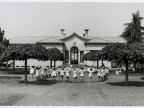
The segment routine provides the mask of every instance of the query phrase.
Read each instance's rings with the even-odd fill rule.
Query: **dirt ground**
[[[36,81],[36,79],[29,79],[28,78],[29,82],[26,86],[23,81],[23,75],[18,75],[18,76],[14,78],[10,78],[5,76],[1,76],[0,79],[0,105],[3,106],[143,106],[144,104],[144,92],[144,78],[141,76],[130,76],[129,79],[129,85],[128,87],[124,86],[124,83],[125,77],[123,76],[110,75],[107,81],[102,82],[98,82],[98,79],[96,75],[93,77],[94,81],[92,82],[88,82],[88,77],[85,78],[86,82],[81,84],[80,80],[78,83],[74,83],[72,77],[71,78],[71,83],[60,82],[58,81],[53,82],[49,79],[44,81]]]

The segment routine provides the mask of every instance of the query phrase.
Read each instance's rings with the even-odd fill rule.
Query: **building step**
[[[72,68],[80,68],[87,67],[87,65],[85,64],[71,64]],[[70,66],[68,63],[64,63],[62,66],[62,67],[66,67]]]

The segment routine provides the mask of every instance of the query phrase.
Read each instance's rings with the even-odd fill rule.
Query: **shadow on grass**
[[[15,76],[0,76],[0,79],[21,79],[23,77]]]
[[[143,87],[144,86],[144,82],[136,81],[129,81],[128,84],[128,86]],[[109,82],[105,84],[108,84],[114,86],[125,86],[125,81],[121,82]]]
[[[142,80],[144,80],[144,77],[139,78]]]
[[[52,85],[58,83],[58,81],[44,80],[39,81],[35,80],[36,81],[28,81],[27,85],[28,84],[35,85]],[[22,81],[18,81],[18,83],[23,84],[25,84],[25,81],[23,79]]]

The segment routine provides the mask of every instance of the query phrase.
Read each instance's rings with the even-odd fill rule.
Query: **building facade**
[[[120,42],[124,42],[124,40],[122,38],[118,37],[103,37],[89,36],[88,33],[89,29],[85,29],[85,33],[81,36],[76,33],[75,32],[68,36],[67,37],[64,33],[65,30],[64,29],[60,29],[61,33],[61,36],[27,36],[19,37],[11,39],[10,40],[10,44],[38,44],[43,46],[47,48],[57,48],[61,51],[63,52],[65,60],[64,62],[58,61],[56,65],[58,66],[64,64],[62,63],[69,64],[85,64],[90,66],[94,65],[95,66],[97,65],[97,61],[96,63],[91,61],[84,61],[83,62],[82,57],[85,53],[94,51],[97,52],[101,50],[102,48],[111,43]],[[41,61],[33,62],[35,60],[29,60],[28,62],[30,66],[35,65],[49,65],[49,61],[45,62]],[[109,67],[111,67],[111,63],[107,61],[104,61],[105,64]],[[17,60],[17,64],[21,65],[25,64],[21,61],[22,62],[18,61]],[[101,62],[102,61],[99,61],[99,65]],[[35,63],[37,64],[32,64]]]

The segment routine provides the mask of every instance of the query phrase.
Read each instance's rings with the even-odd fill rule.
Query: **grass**
[[[85,106],[143,106],[144,95],[143,90],[144,92],[144,76],[142,76],[143,70],[137,71],[134,73],[130,73],[129,76],[129,85],[127,88],[125,85],[125,78],[124,73],[123,73],[118,76],[115,75],[115,73],[116,69],[111,69],[109,79],[103,82],[98,82],[98,78],[95,73],[93,78],[93,82],[89,83],[89,79],[87,74],[85,77],[85,83],[81,83],[80,81],[80,77],[78,75],[78,79],[77,83],[74,83],[74,80],[71,74],[70,79],[71,79],[71,83],[59,82],[59,78],[58,76],[57,81],[52,81],[51,78],[47,79],[48,80],[37,81],[34,76],[34,79],[28,79],[28,83],[29,84],[25,85],[24,80],[24,75],[22,74],[9,74],[9,71],[12,71],[12,69],[8,70],[1,70],[0,72],[1,76],[0,77],[0,105],[3,106],[28,106],[26,105],[33,106]],[[22,69],[18,69],[15,71],[19,72],[23,71]]]
[[[24,95],[19,94],[13,95],[14,94],[11,94],[7,95],[0,95],[1,96],[0,101],[0,105],[3,106],[11,106],[12,105],[23,98],[24,98]]]
[[[80,77],[78,77],[78,82],[76,83],[73,82],[74,80],[71,74],[71,79],[71,83],[59,82],[59,78],[57,78],[57,81],[51,81],[51,78],[50,78],[46,80],[38,81],[37,82],[35,78],[33,79],[28,79],[28,85],[25,85],[24,82],[23,75],[18,75],[13,77],[7,76],[1,76],[0,79],[0,87],[1,85],[0,92],[0,105],[3,106],[12,106],[10,105],[19,106],[28,106],[26,105],[33,106],[41,106],[39,105],[46,106],[64,106],[62,105],[71,106],[139,106],[144,105],[143,101],[144,99],[144,93],[143,95],[144,87],[144,77],[139,75],[129,77],[129,85],[128,87],[124,86],[126,84],[124,83],[125,77],[122,75],[117,76],[115,75],[110,75],[108,79],[109,80],[107,80],[103,82],[98,82],[98,79],[96,75],[93,76],[94,81],[90,83],[89,82],[88,75],[85,76],[85,83],[81,83],[80,81]]]

